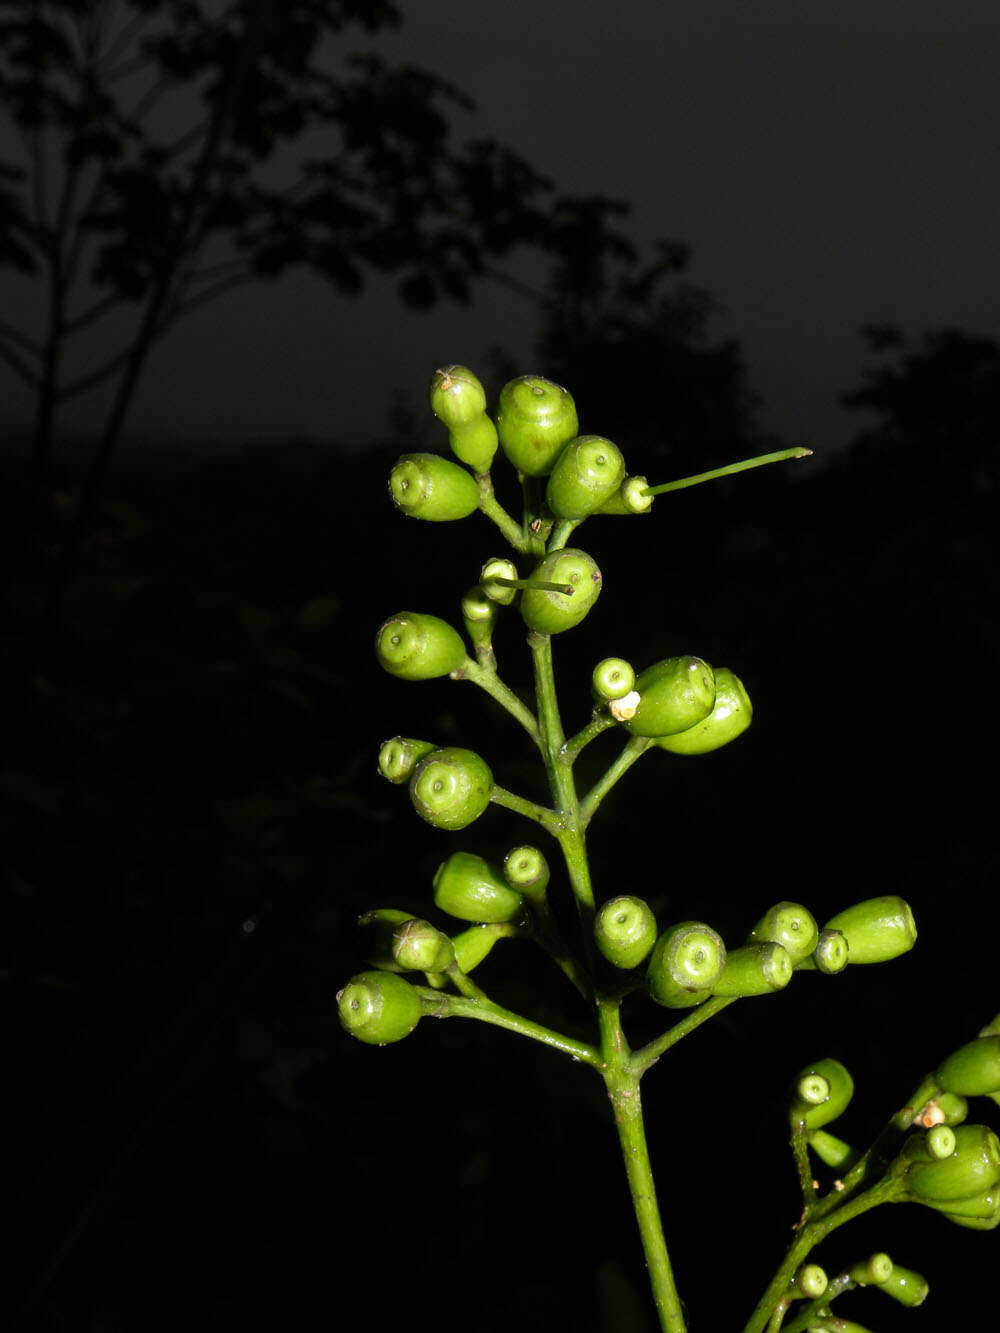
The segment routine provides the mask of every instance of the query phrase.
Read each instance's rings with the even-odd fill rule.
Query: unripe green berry
[[[800,960],[796,965],[797,969],[806,970],[818,970],[827,975],[834,975],[844,970],[849,960],[849,945],[842,931],[825,928],[819,931],[816,946],[811,955]]]
[[[393,957],[393,937],[397,926],[413,918],[413,913],[398,909],[379,908],[363,913],[358,919],[359,941],[362,956],[371,966],[395,972],[402,970]]]
[[[828,1276],[822,1267],[814,1263],[803,1263],[792,1277],[792,1288],[791,1295],[807,1299],[817,1299],[824,1294],[828,1285]]]
[[[625,478],[617,490],[595,511],[603,515],[626,515],[646,513],[650,510],[654,497],[646,493],[648,482],[646,476],[631,476]]]
[[[656,1002],[671,1008],[691,1007],[708,998],[726,964],[726,949],[721,937],[709,926],[701,922],[685,921],[673,926],[658,938],[649,960],[646,976],[649,993]]]
[[[912,948],[917,938],[917,929],[910,906],[901,898],[895,895],[886,895],[862,901],[840,912],[826,923],[826,929],[839,929],[848,940],[850,964],[878,963],[894,959]]]
[[[964,1096],[942,1090],[935,1099],[936,1105],[945,1118],[943,1123],[952,1126],[962,1123],[968,1118],[968,1103]]]
[[[1000,1181],[1000,1141],[993,1131],[984,1126],[963,1124],[954,1129],[956,1144],[954,1152],[943,1160],[918,1160],[910,1163],[906,1171],[906,1187],[917,1199],[930,1202],[946,1202],[965,1199],[988,1190]]]
[[[521,845],[508,852],[504,860],[503,873],[508,884],[534,902],[538,902],[544,899],[550,876],[550,869],[547,861],[540,849],[529,845]]]
[[[894,1261],[892,1272],[887,1280],[879,1285],[879,1289],[906,1307],[916,1307],[923,1303],[929,1293],[929,1286],[926,1279],[921,1274],[903,1267]]]
[[[435,748],[434,743],[398,736],[385,741],[379,750],[378,765],[380,774],[390,782],[400,784],[408,781],[417,762]]]
[[[481,660],[484,653],[489,654],[492,650],[492,637],[498,610],[497,604],[486,596],[482,588],[477,585],[466,593],[461,602],[461,608],[464,626],[475,651]]]
[[[546,491],[547,505],[557,518],[579,520],[594,512],[617,491],[625,475],[624,457],[618,447],[609,440],[595,435],[581,435],[564,445],[549,476]]]
[[[467,660],[466,648],[458,632],[444,620],[430,614],[401,612],[387,620],[380,628],[376,640],[376,652],[379,663],[389,674],[408,680],[421,680],[449,675]]]
[[[969,1198],[948,1203],[933,1203],[929,1205],[960,1225],[965,1225],[970,1221],[979,1225],[975,1229],[992,1229],[1000,1223],[1000,1189],[993,1187]]]
[[[485,595],[500,605],[509,605],[514,599],[518,590],[493,581],[499,578],[515,581],[518,577],[517,569],[513,562],[505,558],[492,558],[483,564],[480,574],[480,584]]]
[[[749,697],[740,679],[727,668],[716,668],[714,672],[715,701],[711,712],[698,723],[679,733],[658,737],[654,742],[660,748],[672,753],[690,755],[709,753],[731,742],[748,729],[752,720],[753,708]]]
[[[773,906],[758,922],[750,933],[750,942],[775,942],[784,947],[795,965],[812,953],[818,941],[818,928],[814,917],[802,904],[784,901]]]
[[[930,1158],[934,1160],[943,1160],[952,1155],[956,1148],[956,1139],[954,1130],[946,1124],[939,1124],[928,1130],[925,1136],[925,1145]]]
[[[499,938],[503,938],[500,927],[501,923],[476,923],[452,937],[456,965],[462,972],[468,974],[486,958]]]
[[[634,687],[636,678],[634,668],[622,658],[610,657],[603,660],[596,665],[592,674],[592,692],[596,701],[618,700],[630,693]]]
[[[482,416],[486,409],[486,394],[482,384],[472,371],[465,366],[454,364],[437,369],[432,377],[429,389],[429,399],[432,412],[449,429],[467,424]]]
[[[477,419],[456,427],[449,431],[449,445],[452,451],[460,461],[470,467],[480,476],[488,473],[498,447],[498,437],[494,422],[485,413]]]
[[[393,934],[392,954],[395,962],[404,971],[444,972],[455,959],[455,952],[451,939],[425,920],[413,918],[398,925]]]
[[[658,738],[686,731],[710,715],[714,706],[716,694],[714,671],[703,659],[691,656],[677,656],[656,663],[639,674],[634,685],[640,697],[635,713],[625,724],[633,735]]]
[[[416,453],[400,457],[390,475],[390,492],[395,505],[409,516],[430,521],[450,521],[465,518],[479,507],[479,490],[475,480],[467,470],[452,461],[432,453]]]
[[[983,1218],[966,1216],[949,1212],[944,1214],[952,1223],[969,1229],[985,1231],[995,1230],[1000,1224],[1000,1210],[989,1217]]]
[[[573,399],[566,389],[543,377],[527,375],[516,378],[505,385],[499,395],[496,422],[501,447],[513,466],[521,473],[531,476],[546,476],[552,469],[564,445],[578,435],[578,417]]]
[[[801,1070],[795,1080],[795,1093],[790,1113],[793,1120],[802,1120],[807,1131],[817,1130],[831,1122],[844,1112],[853,1095],[854,1085],[850,1073],[840,1062],[830,1058],[824,1058]],[[827,1089],[824,1095],[821,1088],[824,1083]]]
[[[780,944],[768,942],[749,944],[728,954],[724,969],[712,989],[716,996],[746,998],[767,994],[784,988],[791,979],[794,969],[790,956]]]
[[[522,909],[522,896],[506,883],[500,871],[479,855],[466,852],[455,852],[439,866],[433,881],[435,905],[442,911],[461,920],[476,922],[506,922],[517,916]]]
[[[553,552],[542,559],[531,575],[532,579],[569,585],[573,590],[571,595],[546,589],[528,588],[522,592],[520,608],[523,619],[530,629],[540,634],[550,635],[570,629],[582,621],[596,601],[601,591],[602,577],[596,562],[585,552],[572,548]]]
[[[400,1040],[412,1032],[421,1017],[420,999],[409,983],[395,973],[380,971],[368,971],[353,977],[337,995],[340,1022],[346,1031],[367,1044],[384,1045]]]
[[[839,1171],[849,1170],[858,1160],[860,1153],[845,1141],[822,1129],[807,1130],[807,1140],[810,1147],[824,1164]]]
[[[853,1265],[849,1271],[851,1280],[860,1285],[881,1285],[888,1281],[893,1271],[893,1262],[888,1254],[884,1252],[876,1252],[866,1259]]]
[[[1000,1091],[1000,1036],[991,1035],[975,1039],[959,1048],[948,1056],[936,1072],[935,1079],[942,1089],[964,1096],[991,1094]]]
[[[434,826],[450,830],[457,830],[465,827],[479,817],[489,805],[493,786],[492,773],[485,761],[476,753],[459,747],[450,747],[433,751],[419,762],[410,780],[410,794],[413,805],[419,815]]]
[[[646,959],[656,942],[657,928],[655,917],[648,904],[638,896],[621,895],[606,902],[596,916],[594,930],[596,943],[603,956],[616,967],[630,969],[637,967]]]

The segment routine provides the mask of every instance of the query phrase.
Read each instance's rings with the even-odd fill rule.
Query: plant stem
[[[565,742],[561,749],[559,757],[563,762],[572,765],[586,745],[605,731],[617,725],[616,720],[605,710],[596,710],[589,723],[574,736]]]
[[[496,499],[491,478],[488,473],[477,475],[476,479],[480,494],[479,507],[482,513],[493,521],[513,548],[519,552],[528,553],[532,547],[523,534],[520,526]]]
[[[501,1027],[540,1042],[566,1054],[576,1061],[600,1068],[602,1062],[599,1051],[592,1045],[569,1037],[506,1009],[483,996],[470,997],[450,995],[429,988],[414,986],[423,1003],[426,1015],[439,1018],[458,1017],[472,1018]]]
[[[813,451],[803,447],[794,447],[744,460],[715,469],[651,487],[646,487],[643,494],[653,496],[685,488],[725,476],[730,475],[775,462],[811,456]]]
[[[526,817],[539,824],[554,836],[558,836],[559,816],[553,811],[498,785],[494,783],[490,799],[494,803]]]
[[[541,749],[541,738],[537,720],[533,714],[514,692],[500,679],[495,670],[467,658],[453,678],[468,680],[480,687],[497,702],[520,723],[537,746]]]
[[[596,783],[581,803],[580,808],[584,828],[588,825],[601,802],[611,789],[652,744],[652,739],[645,737],[632,737],[626,744],[619,756]]]
[[[639,1078],[660,1059],[662,1054],[682,1038],[733,1002],[736,997],[712,997],[700,1005],[660,1036],[635,1052],[631,1058],[631,1067]]]
[[[550,552],[564,549],[572,533],[582,520],[563,519],[557,522],[547,543],[547,550]]]

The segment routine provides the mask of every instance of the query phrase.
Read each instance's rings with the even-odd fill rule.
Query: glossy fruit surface
[[[849,1104],[854,1092],[853,1079],[844,1065],[831,1058],[824,1058],[800,1070],[795,1082],[796,1093],[792,1108],[793,1115],[803,1120],[807,1130],[817,1130],[839,1117]],[[810,1096],[810,1087],[825,1085],[825,1094],[818,1096]]]
[[[558,518],[581,519],[596,511],[602,503],[617,491],[625,475],[624,458],[617,446],[601,436],[582,435],[572,440],[563,447],[550,474],[546,490],[546,500],[553,514]]]
[[[456,458],[481,475],[488,472],[498,447],[498,435],[493,422],[485,413],[478,418],[449,430],[449,445]]]
[[[410,781],[411,800],[418,814],[436,827],[451,830],[461,829],[477,819],[489,805],[493,784],[492,774],[487,764],[477,753],[458,747],[449,747],[433,751],[417,764]]]
[[[380,971],[369,971],[354,976],[337,995],[340,1022],[344,1029],[359,1040],[368,1044],[383,1045],[401,1040],[412,1032],[420,1019],[421,1010],[419,997],[407,981],[395,973]]]
[[[408,781],[417,762],[435,748],[434,743],[411,738],[398,736],[385,741],[379,750],[378,763],[379,771],[384,778],[393,783],[398,784]]]
[[[834,975],[844,970],[850,959],[849,943],[841,930],[823,928],[819,933],[816,946],[810,958],[802,960],[800,966],[805,967],[810,964],[817,970],[827,975]]]
[[[635,672],[630,663],[621,658],[611,657],[602,660],[595,667],[592,674],[592,694],[596,701],[618,700],[626,696],[633,690],[635,682]]]
[[[595,920],[595,940],[602,955],[615,966],[625,969],[637,968],[650,953],[656,941],[657,929],[655,917],[650,907],[643,899],[630,895],[622,895],[610,900],[602,906]]]
[[[748,729],[752,720],[753,708],[749,697],[740,679],[727,668],[716,668],[714,672],[715,700],[711,712],[699,722],[686,730],[657,738],[655,742],[660,748],[672,753],[690,755],[705,754],[718,749],[734,740]]]
[[[624,724],[633,735],[658,738],[686,731],[709,716],[714,706],[716,694],[714,672],[709,664],[694,656],[676,656],[656,663],[638,674],[635,685],[640,700],[634,716]]]
[[[510,850],[504,859],[503,872],[507,882],[518,891],[526,894],[536,901],[544,896],[550,877],[550,870],[547,860],[541,850],[531,845],[520,845]]]
[[[646,513],[650,510],[654,497],[645,493],[649,482],[645,476],[631,476],[624,479],[618,489],[598,508],[597,513],[607,515],[625,515]]]
[[[904,899],[895,895],[885,895],[862,901],[840,912],[826,923],[826,929],[839,929],[848,941],[850,964],[880,963],[894,959],[912,948],[917,938],[917,930],[912,911]]]
[[[704,922],[684,921],[670,928],[658,938],[649,960],[646,976],[648,990],[654,1000],[668,1007],[687,1007],[700,1003],[711,995],[713,986],[722,972],[726,961],[725,945],[718,933]]]
[[[358,919],[359,940],[361,955],[371,966],[395,972],[402,970],[393,957],[392,950],[394,932],[397,926],[413,918],[413,913],[401,909],[379,908],[363,913]]]
[[[929,1293],[929,1285],[926,1279],[920,1274],[894,1262],[892,1272],[886,1282],[879,1285],[881,1290],[906,1307],[916,1307],[923,1303]]]
[[[388,673],[403,679],[414,680],[428,679],[448,675],[466,661],[467,655],[464,642],[456,630],[445,621],[435,616],[422,613],[400,612],[383,623],[376,636],[376,653],[379,663]]]
[[[751,943],[728,954],[724,969],[711,989],[716,996],[745,997],[759,996],[782,989],[790,982],[794,970],[791,958],[782,946],[773,942]]]
[[[818,928],[814,916],[801,904],[785,901],[775,905],[760,919],[751,932],[750,942],[773,942],[783,945],[794,963],[798,963],[815,949],[818,939]]]
[[[500,392],[496,416],[496,423],[501,447],[509,460],[518,471],[528,476],[544,476],[551,471],[564,445],[578,434],[578,416],[572,396],[561,386],[540,376],[525,375],[508,382]]]
[[[395,962],[403,971],[443,972],[454,960],[455,954],[451,939],[427,921],[419,918],[412,918],[396,926],[393,935],[392,953]]]
[[[485,412],[487,403],[485,389],[476,375],[465,366],[454,364],[438,368],[433,374],[429,388],[429,400],[432,412],[445,425],[450,428],[466,424],[477,419]]]
[[[531,579],[568,585],[573,588],[572,595],[545,589],[529,588],[523,591],[520,604],[521,615],[530,629],[541,634],[552,635],[574,627],[582,621],[601,593],[602,577],[594,559],[579,549],[567,548],[551,553],[543,558],[531,574]]]
[[[985,1095],[1000,1091],[1000,1036],[990,1035],[975,1039],[950,1054],[936,1072],[935,1079],[942,1089],[962,1096]]]
[[[993,1131],[984,1126],[964,1124],[954,1130],[956,1142],[955,1152],[943,1160],[919,1160],[911,1163],[906,1172],[906,1188],[919,1199],[934,1202],[943,1202],[966,1199],[989,1190],[1000,1181],[1000,1141]]]
[[[465,468],[439,455],[428,453],[415,453],[401,457],[391,471],[389,483],[391,496],[396,506],[409,516],[430,521],[451,521],[461,519],[473,513],[479,507],[479,490],[474,478]]]
[[[435,905],[442,911],[461,920],[476,922],[503,922],[511,920],[522,910],[522,896],[505,881],[501,872],[484,858],[472,853],[459,851],[454,853],[439,866],[433,881]]]

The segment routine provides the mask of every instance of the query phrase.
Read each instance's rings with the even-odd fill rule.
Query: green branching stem
[[[640,1077],[659,1060],[664,1053],[684,1037],[732,1003],[736,997],[713,997],[688,1012],[686,1016],[661,1035],[634,1053],[631,1058],[631,1067],[636,1076]]]
[[[790,1138],[790,1143],[797,1172],[804,1211],[804,1215],[810,1214],[816,1201],[816,1191],[808,1155],[808,1145],[806,1135],[806,1125],[804,1117],[798,1115],[792,1119]]]
[[[532,544],[526,537],[521,527],[496,499],[491,476],[487,473],[475,475],[479,491],[479,507],[482,513],[493,521],[513,548],[522,554],[532,551]]]
[[[450,995],[427,988],[416,986],[415,990],[420,997],[425,1015],[438,1018],[461,1017],[476,1019],[508,1030],[542,1043],[567,1055],[576,1061],[600,1068],[602,1062],[600,1052],[591,1044],[574,1039],[506,1009],[484,996],[470,997]]]
[[[583,749],[593,740],[605,731],[617,725],[616,721],[606,709],[597,709],[589,723],[563,744],[559,756],[564,763],[572,766]]]
[[[588,825],[603,799],[613,787],[628,770],[652,745],[652,739],[645,737],[631,737],[618,757],[595,784],[580,804],[581,819],[584,827]]]
[[[561,519],[555,524],[546,549],[550,552],[564,549],[571,535],[582,520]]]
[[[560,822],[558,814],[550,809],[510,791],[494,783],[490,798],[493,803],[520,814],[540,825],[554,836],[559,836]]]
[[[858,1285],[850,1277],[849,1273],[843,1273],[832,1279],[822,1296],[804,1304],[796,1314],[795,1318],[787,1323],[777,1325],[782,1329],[782,1333],[804,1333],[813,1328],[837,1327],[836,1323],[828,1324],[819,1312],[827,1310],[831,1303],[844,1292],[853,1289]]]
[[[520,723],[536,745],[541,749],[541,738],[537,719],[531,711],[511,689],[500,679],[495,670],[486,665],[468,658],[454,674],[454,678],[469,680],[487,693]]]
[[[822,1220],[812,1219],[802,1226],[770,1284],[742,1333],[763,1333],[777,1304],[786,1290],[796,1269],[804,1262],[813,1249],[835,1230],[850,1220],[884,1203],[895,1202],[906,1196],[901,1180],[891,1177],[882,1180],[871,1188],[846,1202],[842,1193],[834,1195],[836,1210]]]

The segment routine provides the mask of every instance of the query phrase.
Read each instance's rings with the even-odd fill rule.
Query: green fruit
[[[544,899],[550,876],[550,870],[545,856],[538,848],[528,845],[521,845],[510,850],[504,859],[503,873],[507,883],[536,903]]]
[[[480,856],[466,852],[455,852],[439,866],[433,881],[435,905],[442,911],[461,920],[492,923],[509,921],[521,912],[523,904],[522,896],[505,881],[500,871]]]
[[[726,963],[726,949],[721,937],[709,926],[701,922],[685,921],[673,926],[659,937],[650,956],[646,976],[649,993],[656,1002],[671,1008],[690,1007],[708,998]]]
[[[715,704],[716,692],[714,673],[711,667],[701,659],[693,656],[677,656],[656,663],[639,674],[634,685],[640,697],[635,714],[624,724],[633,735],[657,738],[686,731],[709,716]]]
[[[910,907],[902,898],[894,895],[886,895],[863,901],[843,910],[826,923],[826,929],[839,929],[848,941],[850,962],[854,964],[878,963],[894,959],[912,948],[917,938],[917,929]]]
[[[503,937],[497,930],[498,923],[481,923],[472,925],[452,938],[456,964],[461,971],[468,974],[486,958],[498,939]]]
[[[513,466],[521,473],[531,476],[543,476],[551,471],[564,445],[578,435],[578,417],[573,399],[566,389],[542,377],[527,375],[515,379],[506,384],[500,392],[496,417],[497,428],[501,447]]]
[[[785,901],[774,905],[755,926],[749,935],[750,942],[775,942],[784,947],[795,965],[814,951],[818,940],[818,928],[814,918],[807,908],[797,903]]]
[[[462,829],[480,816],[489,805],[493,786],[492,771],[478,754],[458,746],[434,750],[419,762],[410,780],[410,796],[417,813],[434,826],[449,830]]]
[[[822,1267],[814,1263],[804,1263],[799,1268],[792,1277],[793,1296],[809,1299],[817,1299],[824,1294],[828,1285],[828,1275]]]
[[[465,518],[479,508],[479,489],[473,476],[459,465],[438,455],[429,453],[416,453],[402,456],[391,471],[389,485],[392,498],[397,507],[409,516],[431,521],[450,521]]]
[[[516,566],[507,558],[492,558],[483,564],[480,574],[480,584],[485,595],[493,601],[501,605],[509,605],[516,595],[517,589],[494,581],[498,579],[517,580],[518,576]]]
[[[1000,1036],[991,1035],[978,1038],[952,1052],[936,1071],[935,1080],[942,1089],[964,1096],[991,1094],[1000,1090]]]
[[[596,665],[592,674],[592,694],[597,702],[622,699],[633,690],[635,683],[635,672],[631,664],[620,658],[610,657],[603,660]]]
[[[520,603],[522,617],[530,629],[540,634],[550,635],[570,629],[582,621],[596,601],[601,591],[602,577],[599,568],[591,557],[581,550],[568,548],[551,553],[542,559],[531,575],[531,579],[568,585],[574,590],[571,595],[546,589],[528,588],[523,591]]]
[[[365,961],[374,967],[394,972],[402,970],[393,957],[393,937],[396,927],[414,918],[412,913],[398,909],[380,908],[363,913],[358,920],[360,950]]]
[[[881,1285],[888,1281],[893,1271],[893,1263],[889,1255],[883,1252],[876,1252],[867,1259],[854,1264],[849,1271],[851,1280],[860,1285]]]
[[[605,438],[594,435],[581,435],[564,445],[549,476],[546,492],[547,505],[557,518],[579,520],[594,512],[617,491],[625,475],[624,458],[617,446]]]
[[[475,420],[456,427],[449,431],[449,446],[457,458],[480,475],[488,473],[498,447],[497,431],[493,421],[484,414]]]
[[[818,1130],[842,1114],[853,1096],[854,1086],[850,1072],[839,1062],[830,1058],[824,1058],[801,1070],[795,1080],[795,1094],[791,1110],[792,1118],[803,1121],[807,1131]]]
[[[655,917],[649,906],[643,899],[628,894],[611,899],[603,905],[596,917],[594,929],[597,946],[604,957],[617,968],[630,969],[637,967],[646,959],[656,942],[657,928]]]
[[[648,485],[647,478],[643,476],[631,476],[624,479],[618,489],[595,511],[603,515],[625,515],[645,513],[650,510],[654,497],[645,493]]]
[[[711,712],[698,723],[679,733],[658,737],[655,742],[661,748],[671,753],[693,755],[711,752],[729,743],[747,730],[752,719],[752,704],[740,679],[727,668],[716,668],[714,672],[715,701]]]
[[[804,970],[818,970],[827,975],[834,975],[844,970],[849,960],[849,945],[842,931],[825,929],[819,931],[816,946],[811,955],[799,961],[795,967]]]
[[[379,629],[376,640],[376,654],[380,665],[390,674],[406,680],[427,679],[449,675],[467,661],[466,648],[458,632],[444,620],[430,614],[401,612],[387,620]]]
[[[353,977],[337,995],[340,1022],[344,1029],[359,1040],[369,1044],[384,1045],[401,1040],[413,1031],[421,1016],[420,998],[407,981],[392,972],[368,971]]]
[[[943,1091],[937,1094],[935,1101],[938,1108],[945,1116],[945,1124],[952,1126],[964,1122],[968,1115],[968,1103],[964,1096]]]
[[[417,762],[425,755],[435,748],[434,743],[398,736],[385,741],[379,750],[378,765],[381,775],[392,783],[399,784],[408,781]]]
[[[432,412],[449,429],[465,425],[482,416],[486,409],[486,394],[482,384],[472,371],[462,365],[449,365],[438,369],[433,374],[429,389],[429,399]]]
[[[910,1163],[906,1171],[906,1185],[911,1194],[921,1201],[944,1202],[966,1199],[989,1190],[1000,1181],[1000,1141],[993,1131],[984,1126],[963,1124],[954,1129],[956,1144],[953,1154],[941,1160],[918,1160]]]
[[[712,988],[716,996],[745,998],[767,994],[784,988],[791,979],[794,969],[790,956],[780,944],[768,942],[749,944],[728,954],[724,969]]]
[[[886,1282],[879,1285],[879,1289],[906,1307],[916,1307],[923,1303],[929,1293],[929,1286],[926,1279],[920,1274],[894,1263],[892,1272]]]
[[[455,959],[454,947],[449,937],[425,920],[413,918],[397,925],[393,933],[392,953],[394,961],[404,971],[444,972]]]

